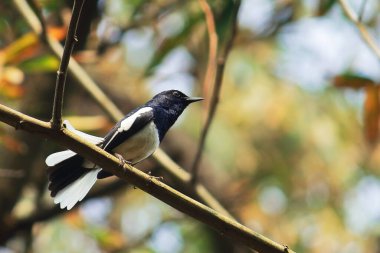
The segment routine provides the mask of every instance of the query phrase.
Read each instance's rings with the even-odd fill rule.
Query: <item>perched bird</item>
[[[132,165],[136,164],[148,157],[155,151],[169,129],[175,122],[189,104],[203,99],[196,97],[189,97],[177,90],[168,90],[158,94],[146,103],[130,112],[112,128],[104,138],[100,138],[82,133],[76,130],[82,137],[104,149],[104,150],[116,155],[120,159]],[[49,183],[48,187],[54,200],[55,205],[59,203],[62,209],[66,208],[69,210],[78,202],[82,200],[95,183],[97,179],[104,178],[112,175],[83,157],[70,150],[50,154],[45,161],[48,166]],[[119,155],[119,152],[123,152],[123,156]]]

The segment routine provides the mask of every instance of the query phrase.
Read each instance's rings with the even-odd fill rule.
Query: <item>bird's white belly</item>
[[[151,155],[155,151],[159,145],[159,137],[157,129],[152,121],[138,132],[117,147],[113,151],[122,155],[125,159],[133,164],[137,163]]]

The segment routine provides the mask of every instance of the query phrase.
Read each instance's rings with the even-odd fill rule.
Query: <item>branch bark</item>
[[[74,3],[72,14],[69,27],[67,34],[62,56],[59,68],[57,72],[56,86],[54,96],[54,101],[53,106],[52,117],[51,121],[54,128],[60,128],[62,124],[62,113],[64,93],[67,74],[67,70],[71,56],[74,46],[78,39],[76,33],[80,16],[85,0],[75,0]]]
[[[66,129],[65,128],[59,129],[52,128],[51,124],[23,114],[10,108],[0,104],[0,121],[5,123],[18,129],[37,134],[57,142],[75,152],[80,154],[92,162],[99,165],[105,170],[134,185],[144,191],[182,212],[208,225],[222,234],[255,250],[262,252],[292,252],[288,247],[277,243],[255,232],[231,219],[196,201],[179,192],[151,176],[127,164],[120,164],[119,159],[93,144],[87,142]]]

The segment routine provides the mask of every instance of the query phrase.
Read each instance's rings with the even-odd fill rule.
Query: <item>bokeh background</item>
[[[238,30],[226,64],[220,101],[215,119],[211,127],[201,165],[199,179],[229,211],[248,227],[299,252],[342,252],[347,253],[380,252],[380,149],[378,134],[380,109],[379,96],[380,69],[379,58],[362,39],[356,26],[345,15],[338,0],[242,0],[237,20]],[[5,233],[10,233],[0,248],[0,253],[21,252],[155,252],[159,253],[200,252],[250,252],[245,248],[224,238],[197,221],[182,214],[147,194],[113,178],[99,182],[92,197],[70,212],[62,212],[55,208],[47,192],[44,159],[49,153],[63,148],[38,136],[22,133],[0,123],[0,223],[4,229],[16,222],[30,220],[30,224]],[[207,97],[205,104],[193,104],[179,120],[162,146],[173,159],[186,169],[190,169],[205,117],[212,88],[203,82],[207,66],[208,36],[204,15],[198,1],[163,0],[155,1],[133,0],[87,1],[79,30],[79,42],[75,48],[74,57],[115,103],[125,112],[163,90],[176,88],[188,94]],[[56,72],[59,62],[39,37],[34,34],[10,0],[0,2],[0,103],[47,121],[50,116]],[[73,78],[69,77],[65,94],[64,115],[77,129],[102,136],[114,123]],[[72,1],[54,1],[36,0],[28,2],[44,16],[48,34],[61,41],[65,38]],[[351,9],[362,16],[362,23],[378,43],[380,30],[380,3],[376,0],[346,0]],[[232,28],[230,21],[232,1],[209,1],[215,16],[216,26],[221,44]],[[137,166],[164,178],[165,182],[181,189],[154,161],[149,160]],[[33,220],[38,214],[44,215],[38,223]]]

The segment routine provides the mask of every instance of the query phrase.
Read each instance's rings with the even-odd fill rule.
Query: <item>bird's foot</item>
[[[164,178],[163,176],[152,176],[151,173],[152,175],[151,171],[147,171],[149,172],[147,173],[150,177],[152,180],[153,178],[162,182],[163,182]]]
[[[124,165],[125,164],[132,165],[130,161],[126,160],[123,156],[117,153],[113,154],[119,159],[120,163],[120,167],[123,167]]]

